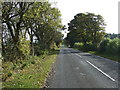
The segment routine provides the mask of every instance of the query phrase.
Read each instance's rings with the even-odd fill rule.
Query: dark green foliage
[[[114,34],[108,33],[104,36],[107,38],[114,39],[115,38],[119,38],[120,40],[120,34],[116,34],[112,33]]]
[[[15,63],[13,66],[13,69],[14,71],[17,66]]]
[[[74,46],[74,48],[81,49],[79,50],[86,51],[94,51],[96,48],[93,46],[95,45],[89,44],[84,45],[83,43],[75,43]]]
[[[87,44],[83,46],[85,52],[86,51],[95,51],[97,49],[95,45],[91,44]]]
[[[27,66],[27,63],[23,63],[25,64],[21,64],[23,65],[19,68],[22,70],[23,70],[23,68]]]
[[[73,20],[70,21],[70,23],[68,23],[69,28],[68,26],[69,34],[68,32],[67,37],[66,39],[70,46],[73,47],[74,43],[79,42],[83,43],[85,45],[83,46],[89,49],[89,46],[93,48],[94,50],[95,48],[96,50],[97,46],[103,38],[105,34],[105,29],[104,31],[105,26],[104,28],[105,25],[103,17],[100,15],[96,15],[93,13],[80,13],[76,15],[75,15]]]
[[[12,72],[9,72],[7,76],[9,77],[12,76]]]
[[[83,50],[83,43],[75,43],[73,47],[77,49]]]
[[[110,41],[110,39],[106,38],[108,39],[105,39],[100,43],[98,47],[98,51],[102,53],[102,52],[106,52],[106,48],[108,45]]]
[[[46,54],[44,55],[48,54],[49,51],[47,49],[45,50],[39,48],[41,47],[36,46],[35,49],[35,53],[34,51],[35,55],[40,56],[38,55],[43,55]]]
[[[3,27],[2,34],[2,41],[3,53],[2,53],[4,57],[4,60],[8,60],[6,61],[10,60],[11,61],[20,59],[24,59],[25,57],[24,53],[22,52],[25,50],[22,50],[19,48],[21,40],[20,36],[21,37],[24,37],[25,39],[26,33],[25,31],[24,33],[25,28],[25,24],[23,24],[23,17],[26,12],[33,3],[32,2],[28,3],[21,2],[15,3],[17,2],[5,2],[3,3],[2,4],[2,8],[3,6],[2,11],[2,21],[4,22],[2,22],[4,29]],[[9,51],[6,51],[7,50]]]
[[[31,61],[31,64],[35,64],[35,61]]]
[[[119,56],[120,50],[119,51],[120,45],[120,39],[116,38],[114,39],[104,39],[100,44],[98,48],[99,52],[103,53],[101,52],[107,53],[113,55],[117,55],[118,54]]]
[[[3,60],[6,61],[13,61],[11,62],[28,59],[30,55],[40,55],[47,54],[50,49],[54,49],[54,44],[57,43],[55,44],[59,47],[60,44],[62,40],[63,34],[62,36],[61,30],[65,28],[66,27],[61,24],[61,16],[60,11],[56,8],[52,7],[50,3],[47,1],[43,1],[45,2],[17,2],[19,3],[13,2],[3,2],[2,7],[2,18],[3,22],[2,39],[2,52]],[[13,69],[17,68],[14,65]]]
[[[120,40],[116,39],[114,39],[109,42],[107,47],[106,48],[106,52],[110,54],[114,54],[112,55],[117,54],[118,54],[118,44],[119,46],[118,42],[120,42]]]
[[[60,32],[56,32],[55,41],[56,46],[59,48],[60,46],[61,41],[62,43],[63,34]]]

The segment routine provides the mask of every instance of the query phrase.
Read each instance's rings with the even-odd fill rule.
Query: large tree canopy
[[[30,54],[34,55],[34,53],[40,54],[40,51],[43,50],[50,50],[54,44],[55,43],[59,44],[56,42],[61,40],[62,36],[60,31],[62,30],[63,26],[61,23],[61,15],[60,11],[56,8],[51,6],[51,5],[49,2],[45,1],[43,2],[6,2],[2,3],[2,22],[3,26],[2,35],[2,46],[3,56],[7,58],[8,59],[9,57],[9,59],[14,57],[13,61],[15,58],[20,59],[21,57],[25,57]],[[56,37],[57,36],[59,37]]]
[[[103,17],[100,15],[96,15],[93,13],[80,13],[76,15],[75,15],[73,20],[70,21],[70,23],[68,23],[68,27],[69,25],[68,30],[69,32],[66,39],[71,46],[71,47],[73,46],[75,42],[82,42],[84,45],[91,44],[95,45],[95,48],[99,42],[100,42],[103,37],[105,33],[105,27],[104,27],[105,25]]]

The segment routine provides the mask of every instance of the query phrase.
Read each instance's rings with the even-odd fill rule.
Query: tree
[[[29,8],[33,3],[29,2],[31,3],[19,2],[4,2],[2,5],[2,18],[3,22],[2,20],[3,25],[5,25],[8,30],[7,30],[8,32],[7,33],[10,33],[10,35],[8,39],[9,41],[10,39],[9,45],[10,43],[9,48],[9,52],[13,53],[14,52],[18,52],[13,54],[14,56],[12,57],[16,57],[14,59],[18,57],[19,59],[19,56],[23,55],[24,56],[19,47],[20,42],[20,40],[21,42],[20,37],[23,32],[23,29],[25,26],[23,22],[23,17],[25,13],[26,13]],[[5,31],[6,33],[6,29]]]
[[[29,50],[31,55],[34,55],[34,50],[35,52],[37,51],[39,52],[45,50],[50,50],[52,46],[58,38],[57,36],[59,36],[60,39],[59,33],[62,29],[63,25],[61,23],[61,16],[60,12],[57,8],[53,8],[49,2],[45,1],[46,2],[9,2],[5,2],[2,4],[3,10],[2,8],[3,21],[2,21],[4,28],[2,31],[2,42],[3,49],[6,59],[8,59],[8,58],[12,60],[22,59],[25,57],[29,55]],[[22,58],[20,57],[24,57]]]
[[[120,38],[120,34],[116,34],[112,33],[114,34],[109,33],[105,33],[107,34],[103,37],[112,39],[116,38]]]
[[[70,23],[68,23],[68,27],[69,25],[68,30],[69,32],[66,39],[67,39],[71,46],[74,46],[72,45],[76,42],[82,42],[84,45],[85,46],[89,44],[89,45],[91,44],[95,46],[93,47],[97,47],[97,46],[102,39],[105,33],[104,31],[106,30],[104,30],[105,26],[104,28],[105,25],[103,17],[100,15],[96,15],[93,13],[80,13],[76,15],[75,15],[73,20],[70,21]]]
[[[30,37],[33,38],[33,35],[34,34],[35,37],[37,38],[39,47],[41,47],[39,48],[43,50],[47,49],[50,49],[51,44],[54,42],[55,37],[57,33],[56,32],[60,31],[60,28],[64,27],[62,26],[60,16],[61,16],[60,12],[57,8],[53,8],[50,6],[52,5],[47,2],[36,2],[38,3],[34,3],[34,5],[30,8],[28,12],[26,13],[25,18],[25,19],[23,20],[28,21],[29,26],[30,30],[28,30],[29,32]],[[33,33],[32,35],[32,31]],[[30,33],[31,32],[31,35]]]
[[[57,47],[60,47],[60,43],[62,42],[62,39],[64,35],[60,32],[56,32],[55,41]]]

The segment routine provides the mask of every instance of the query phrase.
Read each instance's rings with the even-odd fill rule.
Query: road
[[[54,73],[48,81],[50,89],[51,88],[118,88],[118,70],[119,70],[118,68],[120,65],[120,63],[114,61],[101,57],[94,55],[70,48],[65,48],[63,46],[57,58],[57,60],[55,64]]]

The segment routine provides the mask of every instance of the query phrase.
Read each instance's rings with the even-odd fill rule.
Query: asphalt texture
[[[54,72],[51,76],[48,81],[48,84],[49,88],[119,88],[119,82],[118,82],[120,79],[119,74],[118,74],[120,71],[119,72],[120,63],[107,59],[102,57],[87,53],[77,50],[70,48],[66,48],[63,46],[58,55],[57,60],[55,64],[54,71],[52,72]]]

